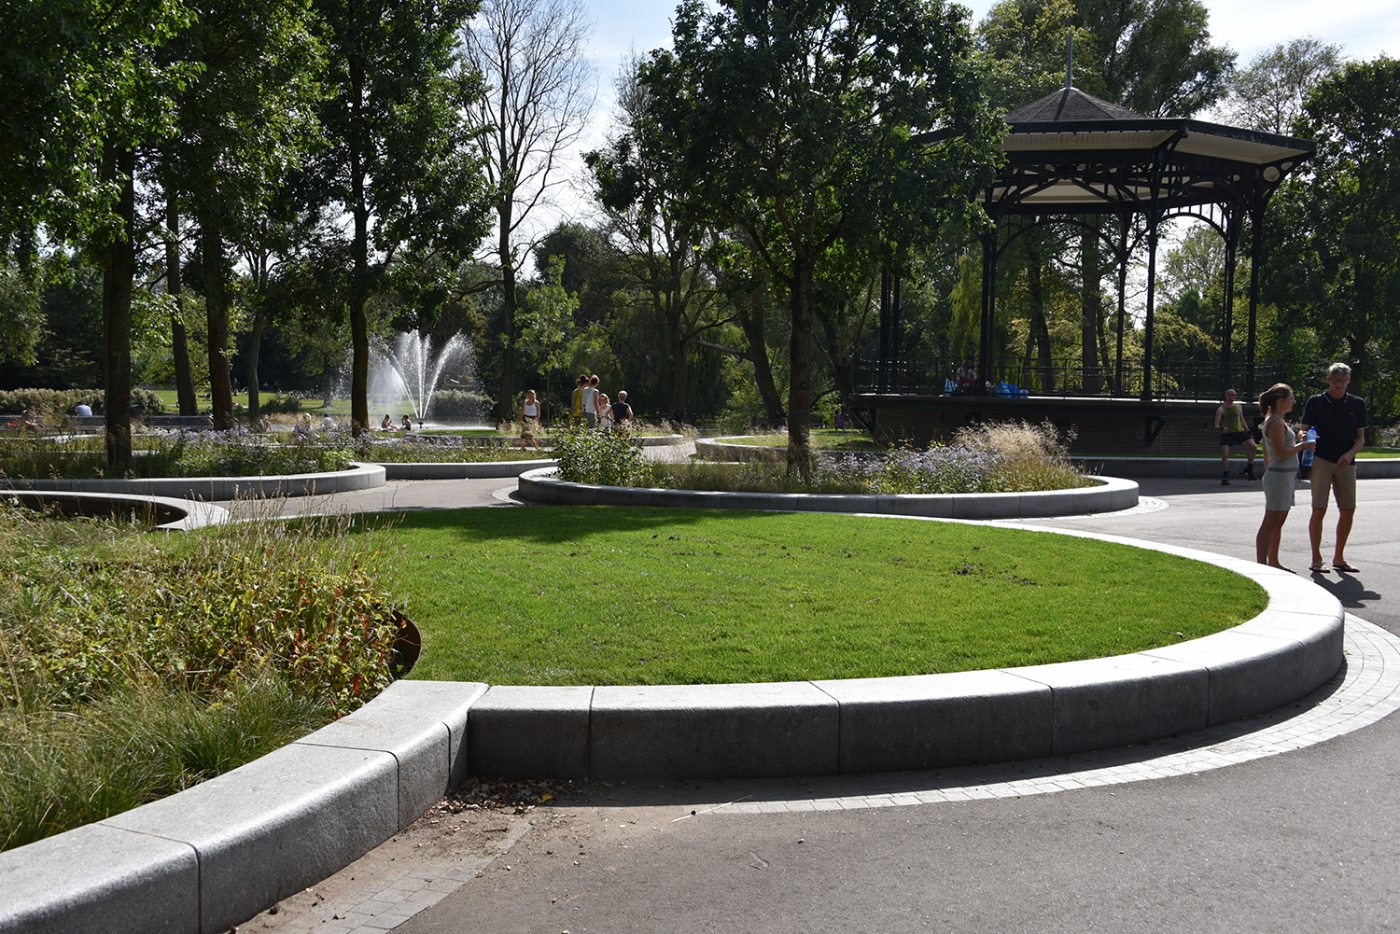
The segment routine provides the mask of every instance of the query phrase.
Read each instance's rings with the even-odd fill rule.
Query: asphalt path
[[[1381,931],[1400,928],[1400,718],[1391,715],[1372,725],[1296,751],[1175,777],[1019,797],[798,813],[734,813],[724,808],[688,815],[681,807],[699,794],[724,801],[725,784],[594,788],[585,806],[538,812],[539,825],[450,894],[393,928],[397,932],[694,932],[1089,931]],[[1122,514],[1025,522],[1144,539],[1252,559],[1264,499],[1258,484],[1145,480],[1144,507]],[[1313,576],[1356,616],[1400,634],[1400,481],[1365,481],[1347,557],[1360,573]],[[1304,570],[1308,564],[1306,491],[1301,491],[1283,533],[1283,562]],[[457,505],[503,503],[499,482],[477,482]],[[450,505],[442,495],[403,489],[394,497],[411,509]],[[736,798],[757,783],[730,783]],[[803,792],[801,780],[784,780],[793,796]],[[1323,555],[1331,557],[1330,522]],[[827,779],[827,791],[849,780]]]

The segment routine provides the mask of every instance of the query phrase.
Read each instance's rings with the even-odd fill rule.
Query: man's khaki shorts
[[[1335,490],[1335,498],[1339,509],[1352,510],[1356,509],[1356,465],[1354,460],[1347,468],[1338,469],[1336,463],[1316,457],[1311,467],[1310,478],[1312,497],[1312,508],[1327,510],[1329,503],[1329,492]]]

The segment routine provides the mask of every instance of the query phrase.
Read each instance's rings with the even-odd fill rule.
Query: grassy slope
[[[405,547],[397,586],[424,635],[425,651],[413,677],[511,684],[658,684],[886,676],[1036,664],[1124,653],[1210,634],[1261,612],[1267,599],[1256,585],[1216,568],[1154,552],[1061,536],[955,524],[841,516],[660,509],[538,508],[409,513],[394,534]]]

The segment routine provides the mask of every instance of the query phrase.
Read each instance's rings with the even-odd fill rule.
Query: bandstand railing
[[[1086,366],[1076,361],[1053,361],[1047,365],[1018,358],[994,360],[988,375],[978,374],[975,392],[966,394],[1002,396],[1142,398],[1143,367],[1125,365],[1120,372],[1112,366]],[[1152,366],[1150,399],[1221,400],[1227,388],[1234,388],[1246,399],[1251,393],[1250,368],[1246,363],[1213,361],[1168,360]],[[960,361],[953,359],[893,360],[858,358],[855,367],[855,388],[858,393],[945,395],[956,393],[955,375]],[[1255,363],[1253,368],[1253,387],[1266,387],[1275,381],[1276,365]]]

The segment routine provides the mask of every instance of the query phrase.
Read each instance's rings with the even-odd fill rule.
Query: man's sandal
[[[1334,562],[1332,566],[1334,570],[1344,572],[1355,573],[1359,572],[1360,569],[1346,562]]]
[[[1332,571],[1332,567],[1326,564],[1312,564],[1310,567],[1310,571],[1314,573],[1328,573]]]

